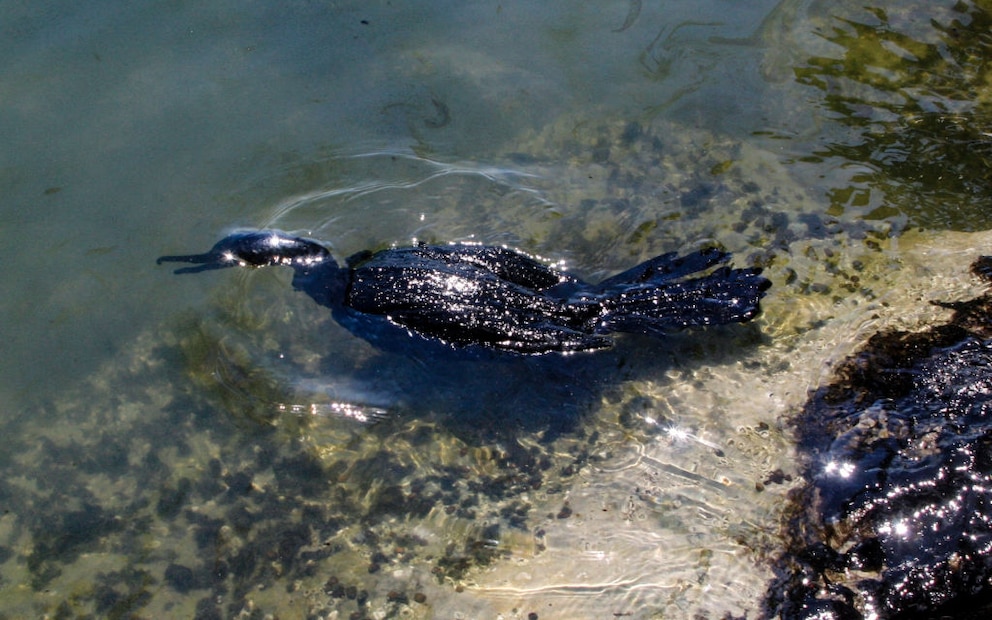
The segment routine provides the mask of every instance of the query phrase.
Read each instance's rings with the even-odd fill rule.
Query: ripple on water
[[[23,423],[28,440],[5,458],[14,472],[0,486],[11,510],[1,517],[0,575],[30,588],[12,595],[11,608],[33,616],[44,612],[210,616],[246,613],[444,616],[556,616],[743,614],[756,609],[771,573],[782,502],[798,477],[785,419],[860,337],[883,323],[911,323],[941,311],[915,301],[964,284],[954,254],[938,255],[906,235],[897,255],[885,228],[814,216],[815,205],[799,186],[762,187],[742,171],[771,164],[762,155],[732,141],[709,143],[704,167],[683,165],[702,134],[670,132],[685,141],[658,147],[654,128],[616,123],[579,139],[609,142],[611,155],[562,166],[561,153],[585,154],[588,145],[560,127],[551,127],[522,174],[447,173],[458,200],[426,201],[395,225],[432,239],[469,236],[462,203],[507,201],[508,208],[480,210],[473,230],[510,230],[497,219],[519,217],[516,240],[535,252],[564,257],[585,273],[604,273],[693,240],[718,236],[745,264],[761,264],[775,283],[758,323],[655,339],[626,337],[615,350],[597,355],[510,363],[452,364],[386,355],[351,337],[308,299],[291,293],[286,274],[264,271],[220,275],[214,302],[136,339],[127,352],[53,399],[48,411]],[[340,231],[344,253],[368,243],[369,231],[347,223],[346,194],[318,196],[275,211],[272,224],[292,229],[321,211],[320,229]],[[638,187],[663,205],[655,210],[619,176],[635,165],[662,165],[667,175],[646,175]],[[433,163],[412,157],[405,174],[432,184]],[[335,413],[334,402],[376,413],[373,423]],[[355,198],[378,200],[404,184],[386,183]],[[382,203],[385,213],[402,213],[395,197]]]

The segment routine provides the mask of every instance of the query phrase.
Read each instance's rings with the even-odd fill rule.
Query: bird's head
[[[271,265],[282,265],[294,267],[298,270],[318,265],[330,259],[330,251],[317,242],[272,230],[236,232],[219,241],[207,252],[202,254],[163,256],[157,260],[158,265],[167,262],[184,262],[197,264],[197,266],[177,269],[175,273],[192,273],[229,267],[259,267]]]

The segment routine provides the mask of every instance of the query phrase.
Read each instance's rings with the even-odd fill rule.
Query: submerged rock
[[[767,617],[796,618],[854,618],[987,617],[992,607],[992,351],[992,292],[968,301],[941,305],[955,310],[950,321],[921,332],[881,332],[872,337],[864,348],[839,366],[834,383],[816,390],[794,423],[807,484],[796,490],[786,527],[787,550],[778,563],[778,577],[767,593],[765,611]],[[973,265],[972,272],[990,282],[992,258],[983,257]]]

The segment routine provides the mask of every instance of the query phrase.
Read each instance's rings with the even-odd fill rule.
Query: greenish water
[[[958,298],[973,285],[963,272],[992,229],[989,2],[900,2],[874,7],[852,2],[625,2],[554,7],[508,2],[292,2],[279,4],[144,2],[116,8],[0,1],[0,136],[2,323],[0,477],[0,612],[9,617],[377,617],[548,618],[757,616],[778,544],[780,510],[796,480],[787,421],[834,364],[882,325],[913,326],[940,311],[920,301]],[[158,255],[200,251],[235,226],[273,226],[327,240],[340,257],[398,242],[470,240],[511,245],[556,261],[594,281],[662,252],[715,242],[735,253],[737,265],[762,265],[774,283],[759,320],[745,327],[622,341],[615,351],[563,360],[460,364],[380,353],[338,326],[276,270],[177,277],[154,263]]]

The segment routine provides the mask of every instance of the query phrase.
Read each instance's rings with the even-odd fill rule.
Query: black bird
[[[535,354],[603,349],[612,345],[611,332],[663,335],[672,329],[750,321],[759,311],[759,302],[770,284],[758,268],[734,269],[727,266],[731,255],[716,248],[703,249],[680,257],[673,253],[661,255],[593,286],[509,248],[463,243],[440,246],[422,245],[354,254],[343,269],[320,242],[272,230],[231,233],[205,254],[160,257],[157,262],[189,262],[198,266],[176,269],[177,274],[240,266],[284,265],[294,269],[293,286],[331,309],[336,320],[352,332],[381,347],[390,348],[388,340],[398,336],[441,343],[455,349],[482,350]]]

